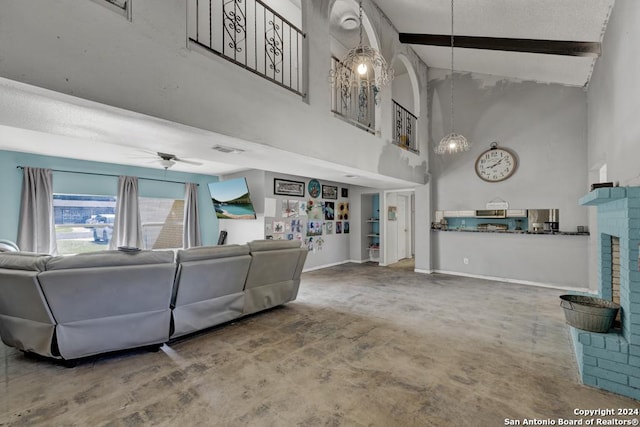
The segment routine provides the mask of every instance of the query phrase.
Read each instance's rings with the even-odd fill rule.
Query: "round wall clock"
[[[309,195],[314,198],[317,198],[320,194],[321,190],[321,186],[318,180],[314,179],[313,179],[309,181],[308,188]]]
[[[478,176],[485,181],[490,182],[498,182],[506,179],[513,175],[517,167],[517,156],[511,151],[504,148],[498,148],[496,142],[492,142],[489,149],[479,155],[475,163],[475,171]]]

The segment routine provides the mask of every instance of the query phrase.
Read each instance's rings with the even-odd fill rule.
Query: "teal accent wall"
[[[464,217],[446,217],[449,230],[450,229],[477,229],[479,224],[503,224],[508,226],[508,230],[515,230],[518,226],[525,231],[528,229],[528,220],[526,217],[522,218],[486,218]]]
[[[203,245],[216,245],[218,238],[218,222],[213,207],[207,184],[218,180],[217,176],[168,171],[164,170],[88,161],[18,152],[0,150],[0,219],[0,239],[17,240],[23,173],[17,166],[25,166],[47,168],[69,171],[101,174],[124,175],[163,180],[199,183],[198,194]],[[102,195],[116,195],[118,177],[89,175],[61,172],[53,172],[54,192],[77,194]],[[184,185],[175,183],[152,181],[141,179],[139,183],[140,195],[146,197],[162,197],[178,199],[184,198]]]

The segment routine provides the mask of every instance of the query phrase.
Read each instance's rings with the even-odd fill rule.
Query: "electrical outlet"
[[[463,263],[466,265],[470,264],[469,263],[469,259],[467,258],[463,258]]]

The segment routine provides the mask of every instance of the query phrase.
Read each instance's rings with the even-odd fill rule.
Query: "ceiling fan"
[[[159,157],[158,162],[162,165],[166,171],[167,170],[178,162],[199,166],[203,163],[190,160],[182,159],[173,154],[166,153],[160,152],[155,153]]]
[[[601,42],[595,42],[551,40],[507,38],[453,35],[453,47],[461,48],[508,51],[530,53],[586,57],[599,57],[601,53]],[[452,35],[411,33],[399,33],[400,43],[452,47]]]

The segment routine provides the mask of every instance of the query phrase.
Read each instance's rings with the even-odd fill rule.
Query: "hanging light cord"
[[[454,0],[451,0],[451,77],[450,94],[451,98],[450,102],[451,118],[451,133],[455,132],[454,131]]]
[[[363,14],[362,1],[360,1],[359,4],[359,47],[363,47],[363,29],[362,18]]]

